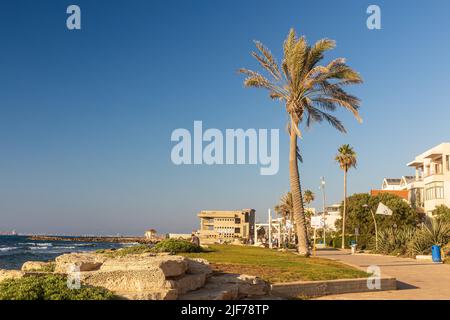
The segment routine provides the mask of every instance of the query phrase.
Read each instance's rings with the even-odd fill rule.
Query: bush
[[[442,220],[447,223],[450,223],[450,208],[444,205],[439,205],[441,206],[438,206],[432,211],[433,217]]]
[[[114,298],[113,294],[105,289],[87,286],[83,286],[79,289],[69,289],[67,286],[67,277],[56,275],[46,275],[44,276],[31,276],[18,279],[10,279],[0,282],[0,300],[109,300]]]
[[[152,249],[153,252],[158,252],[181,253],[191,253],[202,252],[203,250],[201,247],[194,244],[188,241],[179,239],[168,239],[160,242],[155,245]]]
[[[36,272],[51,273],[55,271],[56,263],[52,261],[51,262],[47,262],[49,263],[36,270],[32,269],[28,270],[28,272]]]
[[[408,245],[408,250],[411,255],[430,254],[431,252],[431,248],[434,244],[443,247],[449,242],[450,238],[450,225],[444,221],[440,219],[433,219],[416,233],[415,237],[412,239]]]
[[[152,250],[150,246],[146,245],[136,245],[134,246],[127,247],[121,248],[116,250],[106,249],[97,250],[96,253],[106,255],[112,258],[119,257],[121,257],[132,254],[140,254],[152,252]]]
[[[327,242],[331,247],[336,248],[341,248],[342,244],[342,236],[336,236],[329,240],[327,238]],[[346,248],[350,248],[350,245],[352,241],[355,241],[356,243],[356,236],[352,235],[346,235],[345,238],[345,246]],[[358,237],[358,242],[360,241],[360,237]]]
[[[408,250],[407,248],[409,243],[415,236],[417,228],[405,226],[407,227],[395,228],[390,227],[385,229],[378,232],[378,252],[383,254],[398,255],[406,255]]]

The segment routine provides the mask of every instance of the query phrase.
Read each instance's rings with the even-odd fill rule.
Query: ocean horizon
[[[27,261],[47,261],[55,259],[56,257],[65,253],[79,252],[94,251],[102,249],[115,249],[131,245],[131,243],[95,242],[90,242],[55,240],[35,240],[30,238],[30,236],[18,235],[0,235],[0,269],[7,269],[11,270],[16,269],[20,269],[23,263]]]

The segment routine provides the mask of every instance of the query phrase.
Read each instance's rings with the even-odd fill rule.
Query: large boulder
[[[178,297],[179,300],[234,300],[238,299],[238,285],[225,285],[222,287],[213,286],[207,284],[206,286],[198,290],[189,292]]]
[[[155,299],[159,300],[176,299],[177,295],[177,291],[170,282],[165,279],[164,275],[161,271],[153,270],[118,270],[105,272],[103,271],[81,272],[81,281],[85,284],[104,288],[112,292],[118,296],[128,299],[140,299],[151,300]]]
[[[188,264],[187,273],[194,274],[204,274],[208,276],[212,274],[212,270],[207,260],[199,258],[191,258],[189,259],[188,260]]]
[[[18,279],[23,277],[24,275],[25,274],[21,271],[15,270],[6,270],[0,269],[0,282],[11,279]]]
[[[188,260],[185,258],[180,256],[162,255],[157,255],[146,254],[142,255],[130,255],[122,257],[109,259],[103,262],[99,270],[103,272],[122,271],[150,271],[160,273],[160,276],[165,278],[182,276],[186,271],[188,267]]]
[[[199,290],[186,293],[179,296],[179,300],[231,300],[249,298],[254,298],[267,296],[269,292],[269,284],[259,278],[254,276],[234,274],[223,274],[221,275],[215,275],[208,278],[204,287]]]
[[[141,255],[130,255],[122,257],[106,259],[97,271],[87,272],[81,272],[81,281],[86,284],[105,288],[113,292],[120,297],[125,299],[152,300],[170,300],[175,299],[181,294],[201,288],[205,283],[206,277],[210,272],[210,268],[202,261],[194,261],[180,256],[168,255],[143,254]]]
[[[26,261],[22,266],[21,270],[24,272],[52,272],[54,267],[54,263],[50,262],[32,261]]]
[[[71,272],[82,271],[80,272],[99,270],[103,263],[107,258],[103,255],[92,253],[73,253],[69,254],[65,254],[58,256],[55,260],[55,273],[69,273]]]
[[[270,287],[268,283],[259,278],[255,276],[235,274],[221,274],[223,275],[214,276],[210,278],[208,282],[212,285],[219,287],[225,285],[237,285],[238,289],[239,298],[242,298],[256,296],[263,296],[268,294]]]
[[[206,274],[204,273],[199,273],[195,274],[187,274],[183,276],[173,280],[169,280],[170,286],[176,289],[178,294],[182,294],[202,288],[205,284],[206,280]]]
[[[177,291],[173,289],[168,289],[170,290],[155,290],[143,292],[117,292],[116,295],[122,299],[129,300],[176,300],[178,296],[178,295]]]

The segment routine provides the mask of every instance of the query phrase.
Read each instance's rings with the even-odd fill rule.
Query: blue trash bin
[[[432,248],[432,261],[435,262],[441,262],[441,250],[440,246],[436,245],[433,245]]]

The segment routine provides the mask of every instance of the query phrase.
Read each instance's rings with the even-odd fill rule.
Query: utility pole
[[[269,242],[269,248],[272,249],[272,224],[271,209],[268,209],[268,224],[269,228],[268,232]]]
[[[368,204],[364,204],[362,207],[366,209],[369,209],[371,213],[374,222],[375,232],[375,242],[376,250],[378,250],[378,230],[376,218],[375,214]]]
[[[323,202],[323,235],[324,245],[326,248],[326,206],[325,187],[325,179],[322,175],[321,179],[321,183],[320,188],[322,190]]]

